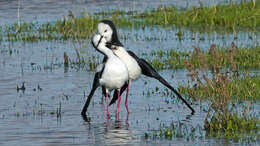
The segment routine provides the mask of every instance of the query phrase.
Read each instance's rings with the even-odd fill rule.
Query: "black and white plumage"
[[[99,35],[95,35],[92,40],[92,43],[96,50],[103,54],[104,54],[105,58],[102,64],[98,65],[94,79],[91,91],[83,108],[81,114],[84,116],[86,113],[88,107],[95,91],[98,87],[98,86],[102,86],[106,95],[107,110],[107,114],[109,114],[108,109],[108,92],[114,89],[115,89],[119,92],[117,92],[118,96],[120,102],[121,98],[120,93],[120,88],[122,88],[122,86],[128,82],[128,78],[129,78],[128,74],[128,70],[126,66],[123,61],[116,56],[112,51],[112,50],[107,47],[106,46],[106,40],[103,36]],[[119,111],[119,107],[120,103],[119,101],[117,109],[117,114]]]
[[[125,63],[128,69],[129,75],[129,83],[128,85],[124,85],[121,89],[121,93],[119,94],[122,94],[127,87],[127,95],[128,97],[129,84],[134,80],[138,79],[141,75],[142,74],[156,79],[175,93],[177,96],[179,98],[187,105],[192,112],[192,115],[195,111],[194,110],[182,96],[164,79],[163,79],[149,63],[143,59],[138,57],[134,53],[130,51],[126,51],[122,44],[119,40],[117,36],[117,33],[116,28],[112,21],[108,20],[102,20],[98,25],[98,32],[106,39],[107,43],[107,47],[111,48],[116,55]],[[115,92],[112,101],[111,99],[110,105],[114,103],[117,99],[118,93]],[[104,34],[105,30],[109,32],[109,33]],[[127,98],[126,101],[126,106],[128,106],[127,103]],[[128,107],[126,107],[127,109],[128,111]]]

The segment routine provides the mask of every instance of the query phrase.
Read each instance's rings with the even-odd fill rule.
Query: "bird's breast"
[[[137,80],[140,76],[142,72],[141,73],[141,69],[136,60],[125,51],[119,50],[115,50],[114,52],[126,65],[128,70],[129,76],[130,79],[133,80]]]
[[[118,58],[112,58],[114,59],[110,59],[106,62],[104,70],[102,74],[102,76],[100,80],[101,85],[103,85],[110,89],[121,88],[126,81],[128,81],[129,77],[128,70],[125,64]]]

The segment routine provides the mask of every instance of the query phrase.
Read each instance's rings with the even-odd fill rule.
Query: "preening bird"
[[[154,68],[146,61],[144,59],[140,58],[131,51],[126,51],[122,44],[119,40],[117,35],[117,31],[115,26],[113,22],[109,20],[102,20],[98,25],[98,33],[106,39],[106,46],[112,50],[114,54],[120,58],[126,65],[128,70],[129,76],[129,82],[122,87],[120,91],[121,91],[120,94],[122,94],[127,87],[127,90],[125,104],[127,110],[129,113],[128,106],[128,99],[127,99],[130,86],[131,82],[137,80],[141,75],[142,74],[149,77],[157,79],[160,82],[175,93],[177,96],[179,98],[186,104],[193,114],[195,112],[193,108],[190,105],[166,80],[158,74]],[[114,95],[109,105],[113,104],[118,98],[119,97],[117,92],[114,92]]]
[[[118,114],[119,112],[119,108],[121,99],[121,95],[120,91],[124,84],[128,84],[129,77],[128,72],[127,66],[125,64],[120,58],[116,56],[110,48],[106,47],[106,39],[101,35],[99,34],[94,36],[92,40],[92,44],[96,50],[104,55],[104,59],[102,64],[98,65],[93,82],[91,91],[84,106],[82,110],[81,115],[85,116],[88,107],[96,89],[100,86],[104,89],[103,92],[105,92],[106,97],[107,115],[109,115],[108,106],[108,97],[109,91],[113,90],[113,89],[117,90],[118,99],[117,112]]]

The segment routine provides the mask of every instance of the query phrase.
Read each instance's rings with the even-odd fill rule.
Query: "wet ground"
[[[120,113],[120,121],[116,121],[116,106],[114,105],[109,108],[110,112],[110,118],[106,120],[106,106],[100,90],[97,90],[88,110],[88,120],[84,119],[80,116],[80,112],[87,96],[90,91],[94,73],[87,66],[71,68],[65,71],[63,65],[63,53],[66,52],[71,59],[76,59],[75,47],[80,51],[81,55],[87,59],[97,55],[97,60],[101,61],[102,56],[98,54],[90,44],[89,40],[82,40],[81,45],[69,40],[67,41],[43,41],[31,43],[17,42],[0,42],[0,49],[0,145],[117,145],[125,144],[136,145],[164,144],[179,145],[211,145],[227,144],[228,142],[224,140],[211,138],[205,138],[205,130],[198,133],[202,138],[189,139],[185,136],[170,140],[162,139],[151,140],[146,138],[146,134],[158,129],[162,126],[168,126],[172,124],[180,123],[185,125],[189,128],[194,127],[199,128],[203,128],[203,123],[207,113],[207,103],[193,103],[193,106],[196,111],[195,115],[190,115],[189,109],[177,99],[171,95],[164,95],[168,93],[162,85],[157,81],[144,76],[132,84],[130,92],[129,103],[129,108],[131,113],[128,116],[124,106],[124,96],[121,104]],[[181,51],[188,51],[192,50],[194,46],[198,46],[205,50],[213,43],[223,47],[230,46],[232,41],[239,46],[247,47],[259,45],[260,39],[259,34],[244,33],[240,33],[235,36],[231,34],[222,36],[216,33],[208,34],[193,34],[189,31],[184,31],[183,39],[179,40],[175,34],[179,30],[158,28],[154,29],[148,28],[144,30],[119,30],[121,39],[125,38],[123,44],[140,56],[144,53],[148,53],[154,50],[163,49],[167,50],[174,49]],[[107,4],[103,1],[91,2],[93,1],[66,1],[54,3],[50,1],[41,3],[34,1],[26,2],[21,0],[21,18],[24,20],[32,20],[32,14],[37,17],[37,21],[43,21],[59,19],[67,15],[68,10],[77,11],[78,16],[82,10],[87,9],[92,12],[98,11],[100,7],[105,7]],[[17,5],[17,1],[7,1],[10,3],[0,2],[0,18],[1,22],[12,23],[16,21]],[[186,70],[163,70],[159,73],[176,88],[179,83],[187,83],[188,79]],[[111,2],[125,7],[131,9],[140,9],[142,5],[147,5],[136,1],[119,2],[115,0]],[[152,8],[156,7],[160,4],[171,3],[168,1],[155,2],[154,0],[147,8]],[[185,6],[187,2],[175,1],[178,6]],[[20,89],[24,83],[25,91],[21,90],[17,91],[17,85]],[[256,104],[256,113],[259,114],[259,104]],[[8,18],[5,13],[11,14]],[[41,11],[38,11],[38,7],[41,7]]]

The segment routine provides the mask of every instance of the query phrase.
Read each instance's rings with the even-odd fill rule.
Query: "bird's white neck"
[[[108,58],[115,57],[115,56],[112,50],[106,47],[105,44],[106,43],[100,43],[98,47],[99,50],[105,54]]]
[[[137,80],[140,76],[142,72],[142,71],[137,61],[138,60],[134,60],[136,59],[134,58],[128,53],[124,47],[118,46],[117,45],[116,49],[113,49],[113,53],[117,54],[115,55],[117,56],[125,63],[128,69],[129,74],[129,78],[132,80]]]

